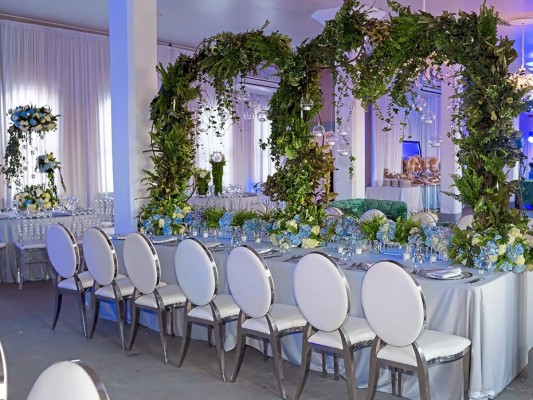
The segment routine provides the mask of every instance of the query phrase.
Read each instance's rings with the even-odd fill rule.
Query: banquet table
[[[477,399],[492,397],[498,394],[514,379],[527,363],[527,351],[532,345],[533,322],[525,313],[526,292],[533,290],[533,274],[515,274],[509,272],[483,276],[483,281],[470,285],[465,284],[465,280],[443,281],[417,277],[424,293],[427,311],[427,328],[468,337],[472,342],[472,351],[470,385],[470,398]],[[445,400],[462,398],[462,361],[429,368],[432,398]],[[293,249],[285,255],[266,259],[274,280],[276,303],[296,304],[292,287],[293,274],[297,261],[286,262],[293,255],[304,254],[310,250]],[[357,269],[345,270],[345,275],[351,290],[351,315],[364,317],[360,297],[360,288],[365,272]],[[168,283],[177,283],[174,268],[174,254],[176,246],[157,244],[156,248],[161,264],[161,279]],[[296,334],[283,339],[284,358],[296,365],[300,364],[301,350],[301,334]],[[356,352],[356,381],[358,387],[366,387],[368,378],[369,348]],[[228,251],[217,251],[213,256],[219,271],[219,291],[228,291],[225,274]],[[414,399],[419,399],[417,376],[404,376],[403,396]],[[355,261],[374,262],[384,259],[399,259],[393,256],[365,252],[356,256]],[[235,344],[235,324],[228,324],[225,348],[230,350]],[[390,392],[390,375],[382,368],[378,390]],[[122,240],[113,240],[119,259],[119,271],[125,272],[122,260]],[[312,366],[313,370],[321,370],[320,356],[313,353]],[[446,267],[450,264],[439,260],[436,264],[426,263],[425,268]],[[144,323],[157,330],[157,323],[152,314],[152,320],[146,318]],[[269,247],[267,243],[258,244],[247,242],[250,246],[258,248]],[[472,279],[478,276],[477,271],[471,269]],[[332,359],[328,359],[328,370],[333,368]],[[257,341],[250,341],[251,345],[261,348]],[[210,239],[228,244],[226,239]],[[394,299],[390,299],[390,306],[394,308]],[[205,333],[200,333],[200,338],[206,339]],[[316,250],[327,252],[322,247]],[[181,324],[177,331],[181,335]]]
[[[261,198],[255,193],[245,193],[241,196],[194,196],[189,199],[189,204],[203,207],[205,208],[213,206],[230,211],[233,211],[246,209],[248,210],[252,208],[253,204],[257,203],[261,203]]]
[[[402,201],[406,202],[408,211],[411,214],[424,210],[424,206],[421,188],[419,186],[403,187],[379,186],[366,187],[365,197],[368,199]]]
[[[17,219],[17,215],[12,212],[4,212],[0,214],[0,237],[2,241],[7,243],[6,250],[7,251],[5,268],[0,268],[0,282],[12,283],[16,281],[17,263],[15,244],[19,239],[18,226],[23,220]],[[80,227],[79,222],[87,216],[82,213],[78,214],[67,211],[57,211],[52,214],[52,217],[35,219],[33,221],[45,222],[50,225],[60,223],[73,230],[74,221],[78,222],[78,227]],[[24,266],[24,280],[29,281],[40,280],[44,279],[47,274],[47,267],[46,263]]]

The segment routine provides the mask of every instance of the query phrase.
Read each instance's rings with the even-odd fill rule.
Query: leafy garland
[[[310,138],[310,122],[320,110],[322,99],[319,83],[320,71],[330,69],[337,86],[337,103],[349,94],[367,104],[373,104],[386,94],[391,100],[381,117],[390,124],[402,108],[405,117],[413,108],[413,81],[430,66],[439,71],[443,65],[459,65],[456,75],[460,88],[454,96],[455,107],[453,117],[456,127],[448,134],[459,148],[457,156],[463,174],[452,177],[460,193],[455,198],[474,208],[474,231],[483,232],[494,226],[504,234],[513,226],[525,232],[525,217],[509,207],[509,197],[517,191],[517,181],[507,183],[503,167],[512,166],[524,159],[512,121],[525,107],[522,97],[530,88],[519,88],[509,76],[508,67],[517,56],[509,39],[497,37],[497,25],[503,23],[494,9],[481,5],[480,14],[461,12],[457,15],[446,12],[437,17],[422,11],[417,13],[391,0],[389,5],[395,14],[386,21],[377,20],[356,0],[345,0],[335,18],[327,22],[322,34],[303,43],[293,51],[288,37],[277,32],[265,36],[262,29],[238,34],[224,32],[205,40],[191,57],[183,55],[166,69],[159,65],[162,81],[160,93],[152,102],[151,115],[154,126],[151,132],[154,170],[146,172],[145,182],[149,188],[152,202],[185,197],[186,186],[192,174],[198,131],[190,104],[197,99],[203,104],[203,84],[209,84],[214,88],[217,100],[216,108],[210,110],[209,124],[216,131],[231,119],[236,122],[233,82],[264,66],[275,65],[281,82],[270,102],[269,115],[273,132],[262,148],[269,150],[277,171],[265,183],[264,192],[274,200],[285,202],[287,216],[296,215],[317,204],[325,204],[336,195],[327,191],[330,172],[334,169],[331,149],[320,145]],[[456,236],[457,261],[473,259],[471,236]],[[301,104],[301,98],[311,99],[315,106],[306,112]],[[202,104],[195,112],[202,113]]]

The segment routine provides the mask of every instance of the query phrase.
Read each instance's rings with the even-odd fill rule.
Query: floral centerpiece
[[[194,172],[194,175],[196,183],[197,190],[199,195],[204,196],[207,194],[209,183],[211,179],[211,173],[207,169],[197,168],[196,168]]]
[[[142,209],[139,215],[138,226],[139,231],[143,233],[151,233],[157,235],[165,235],[182,234],[185,230],[187,223],[187,218],[191,211],[191,207],[183,201],[173,199],[169,199],[165,201],[156,202],[152,201]]]
[[[55,183],[55,171],[57,170],[59,174],[61,185],[63,188],[63,190],[66,190],[64,182],[61,171],[61,164],[52,152],[46,154],[38,156],[35,170],[42,173],[46,174],[48,179],[48,183],[51,189],[57,197],[57,187]]]
[[[482,233],[470,230],[462,231],[455,227],[452,242],[453,246],[450,250],[451,256],[455,262],[459,262],[468,267],[481,268],[484,263],[490,262],[496,271],[511,271],[520,273],[526,270],[533,271],[533,236],[529,233],[522,233],[521,229],[511,223],[497,228],[490,228]]]
[[[42,138],[46,132],[57,130],[57,121],[58,115],[52,114],[50,107],[46,106],[42,107],[37,107],[30,105],[24,105],[8,110],[8,115],[11,121],[11,124],[8,129],[9,138],[4,157],[4,164],[1,168],[1,172],[5,174],[7,183],[10,188],[11,180],[21,187],[22,163],[23,159],[20,149],[20,141],[25,141],[31,144],[32,140],[32,133],[36,133]]]
[[[210,159],[210,163],[212,167],[213,182],[214,188],[214,195],[218,195],[222,193],[222,186],[223,168],[226,163],[226,158],[220,151],[216,151],[211,154]]]
[[[50,188],[46,188],[44,185],[26,185],[23,189],[14,196],[14,205],[20,210],[37,211],[41,209],[47,210],[58,206],[59,202],[57,196]]]
[[[314,248],[320,245],[322,241],[322,237],[321,233],[326,215],[324,208],[313,206],[308,208],[301,213],[292,217],[285,215],[281,215],[278,219],[274,221],[271,230],[270,241],[277,246],[282,238],[286,237],[289,242],[292,246],[300,246],[304,248]]]

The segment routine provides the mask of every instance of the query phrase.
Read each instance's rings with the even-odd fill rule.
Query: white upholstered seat
[[[79,273],[80,265],[80,255],[79,248],[74,237],[68,228],[60,224],[55,224],[50,227],[47,234],[46,245],[48,257],[55,271],[55,303],[54,316],[51,329],[55,329],[61,308],[63,294],[73,294],[77,296],[79,304],[84,336],[88,337],[85,298],[86,293],[93,285],[93,280],[88,272],[83,272]]]
[[[123,248],[123,255],[124,263],[128,276],[135,288],[133,299],[130,309],[131,313],[131,327],[127,349],[131,351],[138,329],[141,308],[156,312],[158,319],[160,339],[163,351],[165,364],[168,362],[167,347],[167,313],[170,314],[172,330],[174,325],[173,318],[176,308],[184,306],[185,298],[179,286],[162,284],[160,280],[161,272],[159,260],[155,249],[151,241],[142,233],[133,232],[127,235]]]
[[[295,306],[275,303],[274,298],[274,285],[269,268],[261,256],[253,249],[247,246],[240,246],[231,251],[227,260],[227,279],[230,290],[241,311],[238,318],[237,335],[237,345],[235,365],[231,381],[235,381],[241,367],[245,352],[247,336],[263,337],[264,349],[266,354],[266,340],[270,341],[280,396],[285,400],[286,396],[284,385],[281,351],[281,337],[294,333],[301,332],[306,323],[304,318]]]
[[[225,381],[224,343],[225,335],[225,323],[236,320],[240,310],[231,295],[218,295],[218,271],[212,255],[205,245],[197,239],[191,238],[182,241],[177,247],[174,261],[177,280],[187,299],[185,307],[185,315],[183,323],[184,333],[182,341],[180,358],[178,366],[182,365],[188,350],[192,324],[199,324],[208,326],[208,340],[211,340],[211,330],[215,331],[215,343],[218,363],[221,379]]]
[[[126,349],[125,332],[125,328],[126,320],[125,316],[126,308],[126,301],[133,296],[134,291],[134,287],[129,278],[118,273],[118,259],[113,245],[106,233],[101,229],[93,227],[88,229],[85,233],[83,237],[84,258],[89,272],[94,279],[94,286],[91,292],[91,303],[93,315],[93,322],[90,334],[91,339],[94,334],[98,319],[100,300],[113,301],[115,304],[122,349]]]
[[[428,365],[451,362],[463,358],[464,380],[464,397],[468,399],[470,359],[470,340],[463,337],[429,330],[425,330],[426,312],[423,292],[414,278],[400,265],[392,261],[381,261],[371,267],[363,279],[361,296],[363,309],[370,325],[377,335],[371,351],[368,393],[367,399],[372,400],[375,396],[379,366],[391,367],[393,393],[401,396],[401,374],[405,370],[417,373],[420,387],[420,399],[430,400]],[[395,300],[392,308],[390,298]]]
[[[308,375],[312,350],[331,352],[336,358],[339,354],[344,358],[345,370],[349,400],[355,400],[355,364],[354,353],[357,349],[369,346],[375,335],[367,323],[365,319],[349,316],[350,306],[350,288],[342,271],[334,261],[325,254],[318,252],[313,252],[303,257],[298,263],[294,273],[294,292],[298,307],[305,318],[308,322],[303,334],[302,355],[299,384],[296,391],[295,400],[299,398],[302,393]],[[338,364],[335,362],[335,376],[338,375]]]
[[[109,397],[103,384],[99,379],[94,370],[87,366],[81,362],[77,361],[63,361],[52,365],[42,372],[34,384],[27,399],[30,400],[90,400],[109,400]]]

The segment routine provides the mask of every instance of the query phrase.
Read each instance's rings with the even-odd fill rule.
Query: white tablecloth
[[[410,214],[425,210],[422,199],[422,193],[420,187],[417,186],[405,187],[375,186],[373,187],[367,187],[365,195],[367,199],[402,201],[406,202],[408,211],[409,215]]]
[[[213,206],[231,211],[238,210],[247,209],[251,209],[252,205],[256,203],[260,203],[261,201],[260,197],[255,194],[251,193],[247,195],[240,197],[217,197],[211,196],[201,197],[195,196],[190,198],[188,204],[200,206],[205,208]]]
[[[477,399],[498,394],[512,381],[527,363],[527,350],[531,344],[533,329],[526,330],[532,326],[531,318],[525,314],[525,292],[533,286],[533,274],[497,273],[474,285],[466,285],[464,280],[454,281],[440,281],[418,278],[425,295],[427,311],[427,328],[468,337],[472,342],[472,355],[470,389],[470,397]],[[462,398],[462,361],[429,368],[432,398],[445,400]],[[296,248],[287,256],[267,259],[274,281],[276,302],[295,304],[292,286],[293,272],[297,263],[283,261],[292,255],[306,252]],[[351,315],[363,317],[360,296],[360,288],[364,272],[357,270],[347,270],[345,274],[351,290]],[[162,268],[162,280],[168,283],[177,283],[173,267],[175,247],[156,245]],[[299,364],[301,353],[301,334],[289,336],[283,339],[284,357],[292,363]],[[358,387],[366,387],[368,375],[369,349],[364,349],[356,353],[357,371],[356,375]],[[219,272],[219,287],[221,291],[227,290],[225,273],[227,252],[214,252],[214,256]],[[404,397],[419,399],[418,382],[415,376],[404,376]],[[382,369],[379,391],[390,391],[390,375]],[[387,257],[381,255],[365,253],[356,260],[373,262]],[[235,325],[230,323],[227,334],[229,339],[225,344],[234,343]],[[314,354],[312,367],[316,370],[321,370],[319,356]],[[117,252],[122,260],[122,241],[114,241]],[[427,267],[446,266],[442,262],[435,264],[427,264]],[[157,329],[157,324],[154,319],[148,324]],[[394,307],[394,299],[389,299],[390,307]],[[120,270],[125,271],[120,259]],[[256,341],[253,345],[260,346]]]

